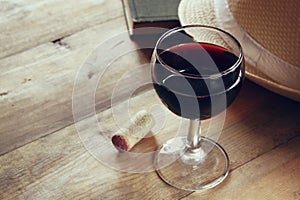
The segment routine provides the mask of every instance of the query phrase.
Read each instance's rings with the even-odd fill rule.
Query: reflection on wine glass
[[[157,42],[152,56],[151,65],[151,71],[154,89],[163,103],[171,111],[177,115],[190,120],[190,126],[186,137],[175,137],[165,143],[159,150],[155,159],[155,166],[160,177],[169,184],[180,189],[188,190],[192,191],[214,187],[223,181],[228,174],[229,168],[229,162],[228,155],[218,143],[206,137],[201,137],[200,121],[210,118],[224,111],[234,100],[240,91],[244,77],[244,59],[242,49],[239,43],[233,36],[226,32],[217,28],[199,25],[188,25],[190,26],[179,27],[171,30],[162,35]]]

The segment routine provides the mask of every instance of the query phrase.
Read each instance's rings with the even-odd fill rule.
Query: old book
[[[127,22],[128,30],[131,36],[132,35],[155,34],[159,33],[164,29],[154,28],[147,28],[147,31],[138,28],[151,27],[158,27],[170,29],[179,25],[179,21],[177,11],[180,0],[123,0],[123,4],[125,17]]]

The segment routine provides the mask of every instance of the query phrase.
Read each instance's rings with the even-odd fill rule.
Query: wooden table
[[[268,91],[247,80],[241,92],[233,104],[227,111],[226,120],[222,134],[218,141],[228,152],[230,159],[230,173],[226,181],[213,189],[197,192],[189,192],[176,189],[163,182],[154,171],[145,173],[131,173],[115,170],[97,159],[87,149],[74,121],[72,110],[72,95],[77,73],[90,54],[97,46],[126,30],[121,1],[117,0],[82,0],[78,1],[70,0],[10,0],[0,2],[0,153],[0,199],[209,199],[300,199],[300,104]],[[110,98],[119,78],[128,71],[136,69],[149,61],[149,55],[143,51],[134,51],[117,59],[111,64],[110,71],[103,76],[95,94],[95,116],[82,110],[82,119],[76,122],[83,124],[86,135],[99,135],[116,130],[116,125],[113,121]],[[151,87],[147,86],[140,88],[135,94],[130,108],[132,112],[149,107],[148,103],[159,102]],[[152,151],[163,142],[154,136],[140,142],[133,151]],[[167,120],[161,131],[165,136],[175,131],[180,119],[166,110]],[[94,116],[103,127],[102,132],[96,128],[89,126],[89,119]],[[134,78],[126,86],[125,92],[116,98],[121,106],[123,95],[135,85]],[[87,94],[84,89],[78,95],[82,97]],[[86,76],[92,79],[93,72],[89,71]],[[85,85],[84,78],[78,85]],[[204,130],[208,127],[209,121],[207,121]],[[97,139],[94,145],[97,150]],[[137,45],[132,41],[133,48]]]

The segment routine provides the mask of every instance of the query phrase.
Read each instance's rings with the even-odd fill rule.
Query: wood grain
[[[0,60],[0,92],[1,110],[0,119],[7,122],[0,124],[0,155],[11,150],[68,125],[72,122],[71,104],[72,90],[76,72],[91,51],[102,41],[106,40],[108,36],[114,33],[124,32],[125,24],[122,15],[122,7],[119,3],[112,7],[104,1],[81,1],[80,3],[55,1],[30,1],[26,2],[14,1],[1,1],[1,35],[0,40],[1,58],[11,54],[16,54]],[[101,25],[88,29],[88,27],[108,21],[115,19],[111,24]],[[66,37],[56,42],[50,41],[60,37]],[[116,25],[121,29],[112,29]],[[77,33],[65,38],[72,33]],[[25,30],[23,26],[29,26]],[[18,53],[26,49],[30,50]]]
[[[84,141],[92,141],[94,152],[98,149],[95,138],[99,133],[98,127],[91,126],[89,118],[82,121],[84,132],[78,135],[74,125],[70,126],[15,150],[0,157],[2,165],[0,169],[1,185],[2,197],[14,198],[18,197],[26,199],[39,198],[64,199],[85,199],[90,198],[103,199],[115,199],[121,196],[132,199],[140,198],[151,199],[179,199],[189,194],[169,186],[161,181],[154,172],[140,174],[122,173],[108,168],[107,163],[104,165],[89,154],[91,149],[83,147]],[[240,122],[227,121],[222,135],[219,142],[223,145],[230,155],[232,171],[228,180],[216,189],[221,191],[231,191],[240,184],[244,182],[249,184],[253,181],[259,182],[260,178],[265,179],[264,175],[271,173],[277,174],[275,170],[286,162],[292,162],[290,168],[294,170],[299,169],[299,159],[296,159],[300,153],[296,148],[299,143],[299,131],[291,135],[285,133],[296,127],[288,127],[275,130],[270,134],[266,134],[258,141],[257,135],[248,131],[231,131],[231,127],[237,123],[241,123],[247,117],[254,117],[267,111],[262,109],[259,113],[248,111],[254,107],[239,111],[233,105],[226,116],[231,116],[238,112],[241,117]],[[174,134],[177,128],[179,119],[169,112],[166,112],[168,120],[160,133],[156,138],[155,143],[140,143],[145,147],[135,148],[136,152],[147,149],[155,149],[162,143],[166,136]],[[150,102],[155,103],[159,102],[153,91],[148,91],[132,99],[131,111],[134,112],[139,109],[152,106]],[[104,126],[104,130],[113,132],[117,128],[110,109],[98,114],[99,123]],[[258,126],[263,121],[268,119],[266,115],[257,121],[244,122],[250,130],[254,129],[260,134],[265,130],[264,126]],[[274,98],[283,105],[295,107],[291,101],[266,93],[265,99]],[[267,92],[248,82],[244,89],[260,92]],[[250,94],[244,92],[236,102],[240,104],[246,103]],[[231,193],[216,195],[216,199],[223,195],[230,198],[238,194]],[[294,179],[289,183],[294,191],[298,179]],[[241,143],[241,135],[247,135],[245,143]],[[269,125],[274,126],[279,122],[273,119]],[[214,193],[207,193],[208,199],[214,197]],[[195,193],[190,197],[197,199],[199,194]],[[269,168],[268,162],[278,163]],[[282,192],[280,197],[287,197],[286,193]],[[282,110],[282,115],[284,109],[278,105],[277,109]],[[295,117],[290,115],[283,118]],[[222,188],[229,186],[229,190]],[[255,170],[263,175],[256,174]],[[204,128],[209,125],[205,123]],[[152,192],[158,190],[162,192]]]
[[[153,170],[153,153],[145,160],[119,153],[110,142],[110,137],[132,115],[142,109],[154,112],[158,132],[152,131],[130,151],[139,155],[153,152],[167,139],[175,136],[180,128],[186,128],[184,124],[163,105],[149,84],[142,84],[149,76],[148,66],[144,65],[149,61],[149,51],[136,50],[116,57],[106,70],[104,62],[92,62],[96,60],[105,61],[125,43],[132,49],[141,47],[132,41],[127,44],[124,39],[115,43],[107,40],[117,35],[128,32],[123,14],[121,1],[90,0],[82,1],[10,0],[12,1],[0,1],[0,188],[0,199],[153,199],[284,199],[289,200],[300,199],[300,148],[300,104],[270,92],[247,80],[240,94],[234,103],[227,109],[224,127],[218,141],[228,153],[230,158],[230,173],[228,179],[217,187],[210,190],[198,192],[190,192],[178,190],[164,183]],[[78,96],[82,101],[77,111],[79,118],[74,123],[73,115],[72,94],[75,82],[78,83]],[[90,93],[86,86],[97,81],[101,69],[105,70],[94,92],[95,101],[91,104],[84,104],[85,99]],[[217,118],[203,122],[203,134],[211,127],[220,126],[222,120]],[[149,170],[143,173],[131,173],[114,169],[117,165],[132,170]],[[118,83],[123,78],[124,83],[115,97],[115,104],[111,105],[111,100]],[[94,51],[96,47],[105,42],[105,51]],[[84,69],[82,76],[77,76],[78,69]],[[212,137],[218,137],[218,132],[212,132]],[[128,100],[127,93],[133,94]],[[91,112],[91,108],[95,108],[95,113]]]
[[[144,197],[148,199],[158,199],[162,198],[171,199],[178,198],[184,196],[189,193],[183,191],[177,190],[167,185],[160,180],[155,173],[135,174],[115,171],[102,164],[88,153],[88,151],[83,146],[74,125],[72,125],[48,136],[19,148],[0,157],[0,162],[5,164],[0,167],[1,191],[6,191],[0,195],[4,199],[8,198],[34,199],[38,198],[65,199],[86,199],[90,198],[101,199],[115,199],[121,196],[125,198],[132,199]],[[85,133],[94,135],[99,133],[98,129],[88,128]],[[108,116],[111,110],[107,110],[102,114]],[[89,127],[89,118],[80,123],[86,123]],[[152,193],[155,191],[163,189],[161,193]]]
[[[300,174],[298,172],[300,168],[300,152],[299,148],[300,142],[300,138],[299,136],[294,139],[263,155],[235,170],[231,173],[229,178],[221,187],[202,192],[197,192],[182,199],[211,199],[209,200],[218,199],[243,199],[247,200],[256,199],[277,200],[286,199],[299,199]]]
[[[71,0],[62,1],[58,0],[51,1],[43,0],[39,1],[35,0],[26,0],[22,1],[14,0],[8,1],[0,1],[0,31],[1,35],[0,40],[0,58],[6,57],[31,48],[44,43],[52,41],[60,42],[56,39],[60,39],[73,34],[84,29],[88,28],[119,17],[123,17],[122,12],[122,7],[118,0],[109,1],[101,0],[89,0],[76,2]],[[114,3],[114,7],[110,5]]]
[[[79,32],[63,40],[71,48],[67,49],[55,44],[48,43],[0,61],[0,66],[3,70],[0,76],[0,91],[3,95],[0,96],[0,107],[1,111],[0,116],[0,120],[8,122],[0,124],[0,155],[13,149],[67,126],[73,122],[72,109],[72,94],[77,72],[94,48],[113,34],[123,33],[126,28],[124,20],[119,18],[110,23],[104,24]],[[129,55],[130,59],[121,58],[113,63],[111,68],[118,68],[117,72],[107,72],[101,83],[101,88],[97,89],[96,108],[99,110],[109,107],[112,89],[118,79],[111,79],[112,75],[119,76],[126,71],[145,63],[145,58],[143,59],[138,52],[134,52]],[[136,45],[132,42],[132,46]]]

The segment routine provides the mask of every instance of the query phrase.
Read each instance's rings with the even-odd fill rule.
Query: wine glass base
[[[202,137],[200,141],[200,149],[190,149],[186,148],[186,137],[175,137],[165,143],[158,151],[155,158],[155,166],[158,174],[165,182],[174,187],[185,190],[192,191],[207,189],[211,188],[219,184],[227,177],[229,170],[229,159],[227,154],[223,148],[219,144],[208,138]]]

